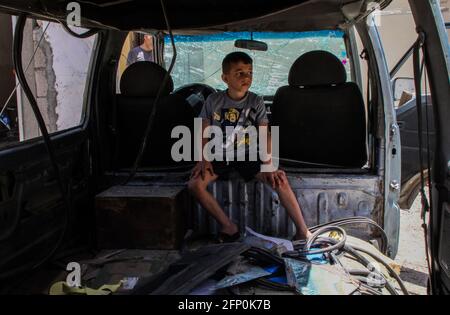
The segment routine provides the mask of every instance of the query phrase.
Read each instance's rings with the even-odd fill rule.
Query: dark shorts
[[[225,180],[229,179],[229,175],[232,170],[234,170],[246,181],[252,180],[261,170],[261,161],[231,161],[229,162],[213,161],[212,164],[215,175],[216,173],[219,177],[219,179],[225,179]]]

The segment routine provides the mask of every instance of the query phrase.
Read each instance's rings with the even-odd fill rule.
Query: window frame
[[[91,36],[95,36],[91,51],[87,69],[83,95],[82,99],[80,120],[77,125],[61,130],[57,130],[53,132],[49,133],[50,138],[60,138],[67,134],[67,136],[86,129],[90,118],[90,114],[94,76],[96,71],[98,58],[103,36],[102,32],[99,32]],[[38,136],[20,141],[12,142],[0,147],[0,152],[23,146],[28,146],[43,141],[43,135]],[[30,16],[27,19],[37,20],[51,23],[60,24],[54,21],[42,20],[38,18],[40,17]],[[20,91],[21,87],[19,84],[15,93],[18,100],[22,97]],[[10,15],[13,22],[18,17],[14,15]],[[67,33],[69,37],[73,35]],[[19,130],[20,133],[20,126],[18,126]],[[17,81],[17,75],[16,77],[16,83]],[[14,24],[13,29],[14,31]]]

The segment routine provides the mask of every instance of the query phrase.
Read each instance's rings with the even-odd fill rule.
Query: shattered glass
[[[235,51],[246,51],[253,59],[254,76],[251,90],[260,95],[274,95],[278,88],[287,84],[289,70],[294,61],[301,55],[307,52],[315,50],[324,50],[332,53],[338,57],[344,65],[350,79],[350,67],[343,37],[344,33],[340,31],[318,31],[316,32],[295,32],[281,33],[259,32],[230,32],[208,35],[178,35],[174,36],[177,53],[177,58],[172,73],[175,88],[192,83],[201,83],[209,85],[217,89],[224,90],[226,86],[221,78],[221,63],[226,54]],[[234,41],[238,39],[252,39],[267,43],[268,51],[255,51],[245,50],[234,47]],[[165,36],[164,55],[166,68],[168,68],[173,56],[173,51],[169,37]]]

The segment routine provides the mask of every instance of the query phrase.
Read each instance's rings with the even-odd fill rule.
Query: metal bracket
[[[399,191],[401,186],[399,182],[396,180],[392,180],[390,183],[390,187],[392,190]]]

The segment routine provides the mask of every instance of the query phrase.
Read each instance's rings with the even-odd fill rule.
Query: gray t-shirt
[[[154,62],[153,55],[153,51],[147,51],[143,49],[139,46],[136,47],[129,51],[127,59],[127,66],[128,66],[136,62],[145,61],[149,61]]]
[[[235,101],[228,96],[226,91],[222,91],[211,94],[206,100],[199,117],[208,120],[210,124],[221,127],[233,124],[238,121],[241,113],[244,107],[250,109],[247,120],[247,124],[255,125],[256,127],[262,124],[268,124],[268,120],[265,106],[263,98],[252,92],[247,93],[246,97],[239,101]]]
[[[210,95],[206,101],[199,116],[201,118],[208,121],[210,125],[222,128],[223,138],[224,152],[231,150],[235,150],[235,157],[240,156],[249,150],[249,138],[243,142],[237,143],[236,139],[245,139],[239,137],[248,131],[247,127],[252,126],[256,127],[268,124],[268,120],[265,106],[263,98],[249,91],[241,101],[235,101],[228,96],[226,91],[222,91]],[[233,137],[227,136],[227,126],[233,128],[236,134]],[[249,137],[247,134],[242,137]]]

